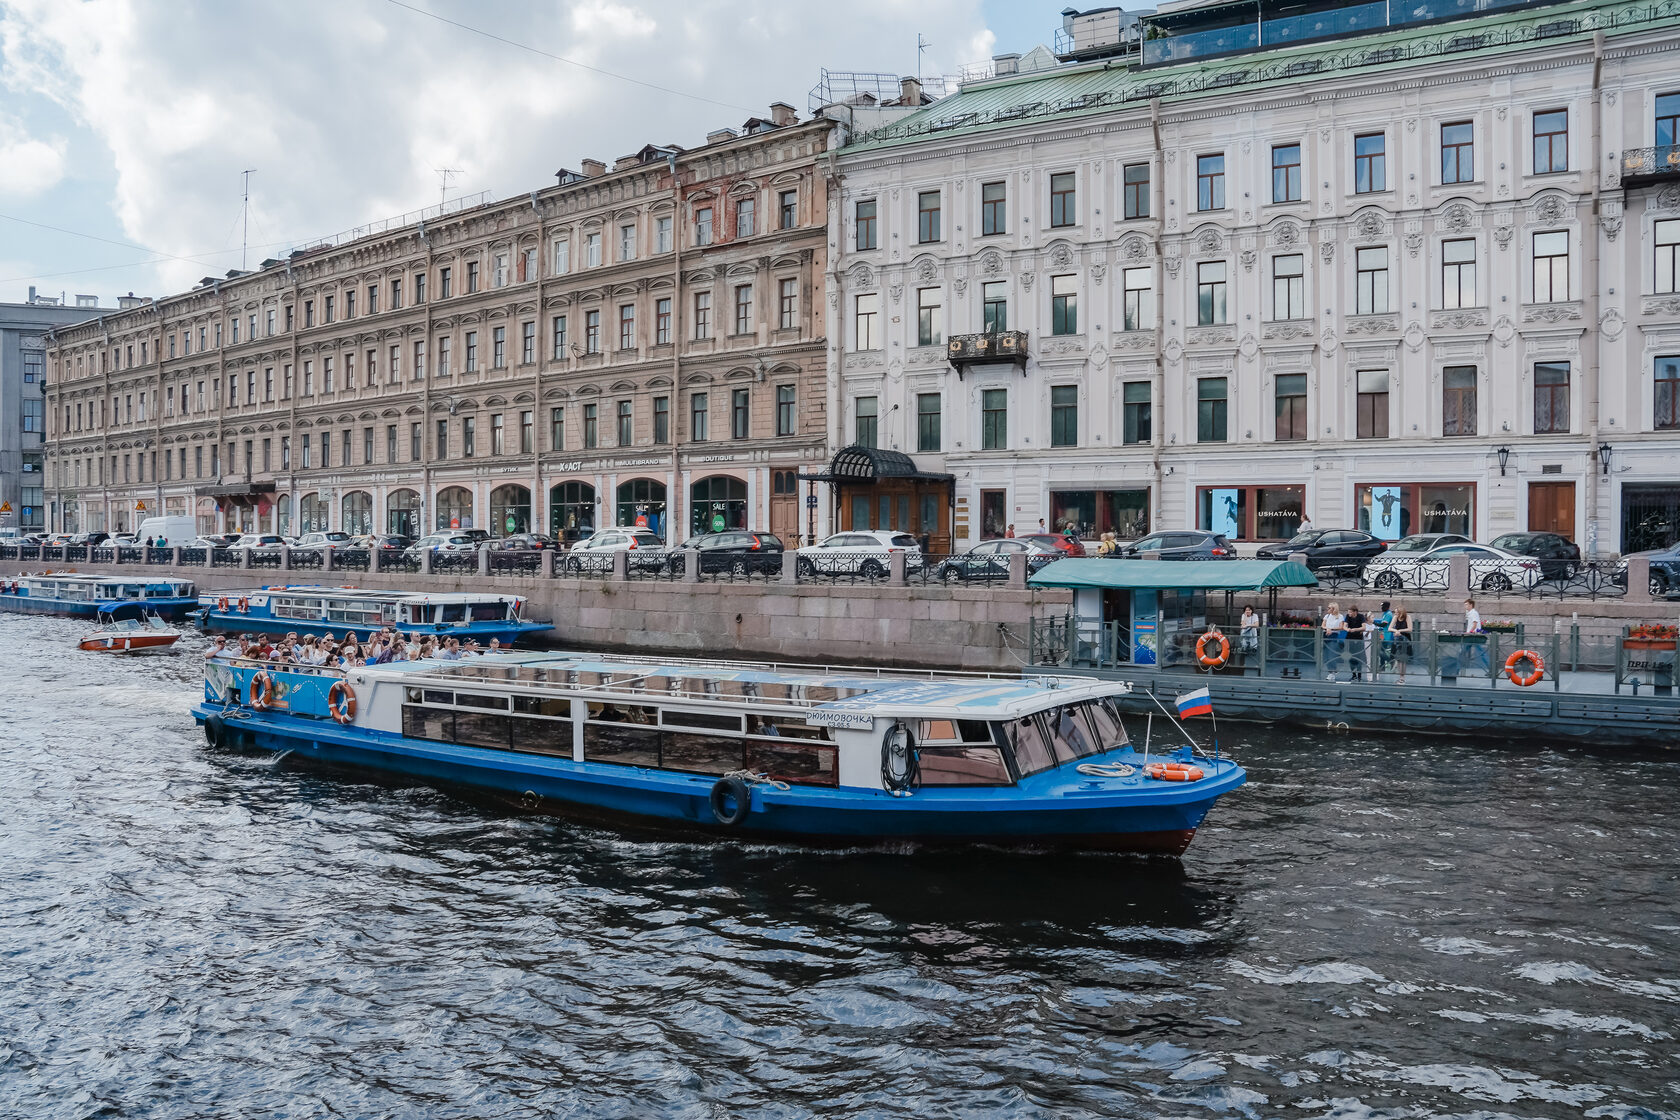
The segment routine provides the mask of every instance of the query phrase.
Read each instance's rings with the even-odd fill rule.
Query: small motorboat
[[[169,650],[181,636],[181,632],[163,621],[159,615],[141,603],[102,603],[98,612],[98,629],[78,643],[83,651],[123,653]]]

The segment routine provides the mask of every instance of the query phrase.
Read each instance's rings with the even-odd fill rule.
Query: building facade
[[[1046,526],[1134,538],[1151,529],[1204,528],[1249,541],[1286,539],[1302,524],[1365,529],[1389,540],[1416,531],[1461,531],[1484,541],[1510,529],[1557,529],[1594,555],[1652,547],[1680,537],[1680,7],[1629,3],[1526,4],[1456,20],[1461,4],[1407,5],[1407,20],[1439,10],[1439,22],[1344,25],[1353,7],[1383,21],[1386,4],[1337,5],[1334,42],[1258,20],[1251,2],[1162,4],[1160,27],[1115,57],[966,84],[959,93],[880,129],[847,137],[830,203],[830,440],[911,457],[910,501],[880,501],[868,484],[836,489],[837,527],[925,530],[928,505],[948,500],[955,544]]]
[[[737,130],[719,130],[696,150],[648,146],[608,167],[590,160],[546,190],[303,251],[101,320],[55,332],[48,350],[47,473],[52,526],[67,530],[131,530],[150,513],[197,515],[201,531],[405,533],[478,526],[498,535],[537,531],[574,539],[604,524],[645,524],[673,543],[700,529],[763,527],[793,539],[803,532],[795,476],[821,464],[827,447],[824,316],[827,120],[800,124],[788,105]]]
[[[31,287],[29,301],[19,304],[0,303],[0,531],[9,535],[44,531],[48,525],[45,494],[46,418],[43,391],[46,382],[48,331],[114,311],[99,306],[96,296],[76,295],[74,305],[65,305],[59,298],[39,297]]]

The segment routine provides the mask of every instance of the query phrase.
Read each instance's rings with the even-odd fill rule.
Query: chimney
[[[736,138],[736,133],[733,129],[727,128],[723,128],[707,133],[706,140],[708,144],[714,144],[726,142]]]
[[[899,104],[917,107],[922,105],[922,92],[920,79],[913,77],[900,77],[900,93]]]
[[[797,112],[793,106],[783,102],[774,102],[769,106],[771,123],[777,127],[791,126],[797,123]]]
[[[638,155],[633,154],[620,157],[615,161],[614,168],[615,171],[626,170],[640,165],[642,161]]]
[[[1019,53],[1006,53],[993,56],[995,75],[1000,77],[1017,74],[1019,70],[1019,61],[1021,57]]]
[[[606,166],[604,162],[594,159],[584,159],[581,164],[583,177],[591,178],[603,175],[606,171]]]

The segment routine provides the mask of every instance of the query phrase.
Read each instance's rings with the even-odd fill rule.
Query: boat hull
[[[179,621],[198,608],[197,598],[172,598],[117,600],[88,600],[74,601],[45,599],[11,593],[0,593],[0,612],[27,613],[91,619],[96,618],[101,607],[110,607],[114,602],[130,602],[143,606],[168,621]]]
[[[167,634],[144,634],[134,635],[112,634],[93,634],[79,642],[79,649],[92,652],[131,653],[168,650],[181,636],[177,633]]]
[[[1210,776],[1193,786],[1135,781],[1122,786],[1100,780],[1070,781],[1065,773],[1042,774],[1022,784],[1056,785],[1059,792],[1033,797],[1020,797],[1021,787],[925,788],[902,798],[879,790],[801,786],[779,789],[763,783],[752,786],[751,809],[739,825],[720,825],[711,810],[711,792],[718,775],[682,773],[419,740],[337,724],[205,703],[194,709],[195,718],[221,743],[291,755],[319,765],[389,774],[439,787],[461,787],[506,801],[524,810],[678,827],[714,835],[825,846],[974,845],[1182,854],[1216,799],[1246,780],[1235,763],[1202,761]],[[1132,753],[1125,750],[1100,761],[1126,761]]]

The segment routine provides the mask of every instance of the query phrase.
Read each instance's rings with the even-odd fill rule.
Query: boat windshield
[[[1095,700],[1060,706],[1020,718],[1009,724],[1018,771],[1024,776],[1125,745],[1127,738],[1112,703],[1106,700]]]

